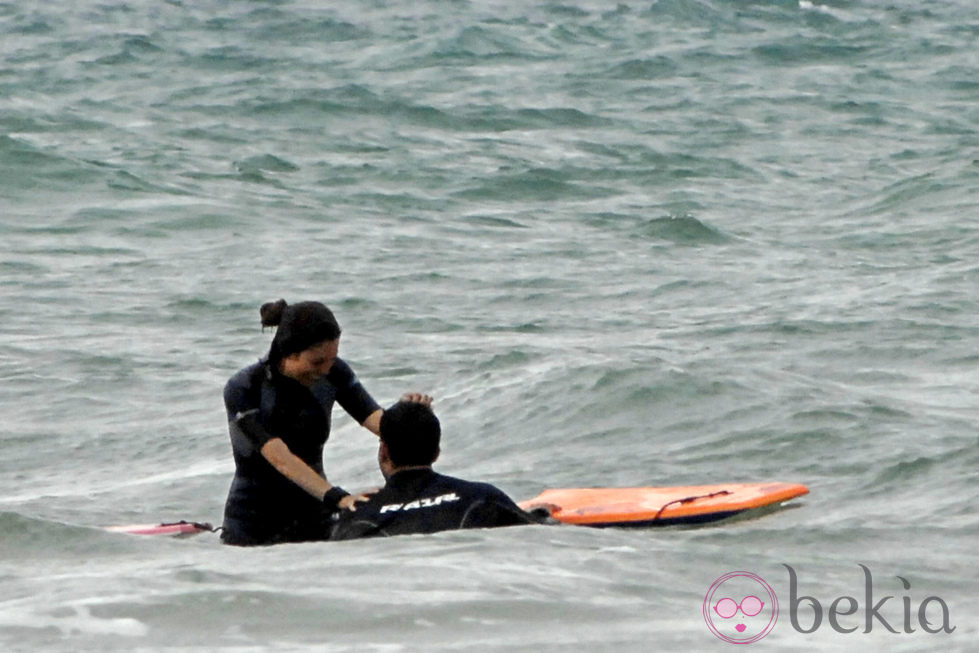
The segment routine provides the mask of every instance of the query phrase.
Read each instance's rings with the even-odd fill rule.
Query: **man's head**
[[[399,401],[384,411],[380,421],[380,433],[381,447],[379,453],[379,462],[386,477],[399,468],[429,466],[434,463],[440,452],[440,422],[428,405],[415,402]]]

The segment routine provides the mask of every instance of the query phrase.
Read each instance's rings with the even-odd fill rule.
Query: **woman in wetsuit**
[[[358,380],[347,363],[337,356],[341,330],[332,312],[319,302],[303,302],[291,305],[281,300],[261,306],[262,325],[277,327],[268,356],[234,374],[225,387],[224,396],[236,469],[225,507],[222,541],[229,544],[250,545],[323,539],[327,536],[329,515],[338,508],[354,508],[354,502],[365,497],[352,496],[326,479],[322,461],[323,447],[329,436],[333,403],[338,402],[358,423],[378,435],[382,410]]]

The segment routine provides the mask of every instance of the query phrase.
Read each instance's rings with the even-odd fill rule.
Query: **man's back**
[[[331,539],[337,540],[418,533],[431,533],[446,530],[493,527],[535,523],[534,519],[522,510],[505,494],[494,486],[484,483],[471,482],[439,474],[428,468],[402,470],[392,475],[385,486],[367,502],[357,504],[355,512],[343,511],[332,530]]]

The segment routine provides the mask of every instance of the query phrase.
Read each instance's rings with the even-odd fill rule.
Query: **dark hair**
[[[386,444],[389,458],[394,465],[399,467],[429,465],[435,461],[439,453],[441,429],[439,421],[430,407],[421,403],[399,401],[384,411],[380,423],[380,440]]]
[[[261,323],[263,327],[276,327],[276,332],[270,348],[269,359],[271,363],[276,364],[287,356],[301,352],[322,342],[335,340],[340,337],[341,329],[333,313],[323,303],[308,301],[289,305],[284,299],[263,304],[260,309]]]

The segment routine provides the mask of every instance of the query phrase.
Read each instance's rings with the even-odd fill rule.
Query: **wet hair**
[[[439,421],[430,407],[420,403],[399,401],[384,411],[380,423],[380,439],[387,447],[389,458],[396,467],[432,465],[439,453],[441,429]]]
[[[322,303],[311,301],[288,304],[284,299],[263,304],[260,309],[262,327],[275,327],[276,332],[270,347],[269,356],[270,363],[276,364],[289,355],[301,352],[317,344],[338,339],[341,333],[340,327],[333,313]]]

